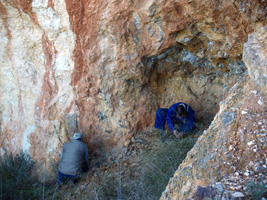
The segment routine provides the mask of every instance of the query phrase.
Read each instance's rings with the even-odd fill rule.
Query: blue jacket
[[[167,124],[171,131],[176,130],[177,130],[180,132],[187,132],[192,130],[195,126],[194,121],[195,121],[194,116],[194,110],[188,105],[184,103],[180,102],[175,104],[174,104],[168,109],[167,120]],[[181,104],[184,104],[185,106],[186,112],[185,116],[181,119],[178,118],[175,112],[176,107]],[[175,124],[179,124],[179,128],[175,127]]]

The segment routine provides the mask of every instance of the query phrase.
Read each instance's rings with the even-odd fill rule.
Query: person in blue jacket
[[[165,125],[166,121],[169,128],[177,138],[181,138],[187,133],[191,131],[195,128],[195,124],[194,111],[190,106],[184,103],[180,102],[179,103],[173,104],[169,109],[165,108],[159,108],[156,113],[155,125],[154,127],[161,130],[161,138],[164,142],[166,136],[165,131]]]

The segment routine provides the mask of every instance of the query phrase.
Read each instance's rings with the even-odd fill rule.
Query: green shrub
[[[29,200],[30,199],[38,199],[44,195],[43,193],[44,189],[42,183],[37,182],[37,177],[32,175],[32,171],[34,166],[34,163],[30,156],[26,153],[21,152],[21,153],[14,155],[10,154],[6,156],[0,160],[0,199],[12,199],[17,200],[17,199],[21,200],[25,199]]]
[[[246,184],[247,189],[245,190],[247,191],[250,196],[251,194],[252,199],[255,200],[261,200],[264,195],[266,191],[266,189],[265,185],[262,181],[260,182],[248,181]]]
[[[174,139],[164,144],[163,148],[158,151],[154,153],[151,152],[147,154],[145,160],[146,165],[144,169],[144,185],[146,193],[150,198],[155,199],[159,199],[167,184],[169,180],[177,169],[186,156],[188,151],[192,148],[196,141],[196,138],[188,137],[183,139],[179,140]]]

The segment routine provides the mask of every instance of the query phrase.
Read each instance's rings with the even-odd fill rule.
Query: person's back
[[[86,152],[87,146],[82,141],[78,140],[75,139],[63,145],[63,150],[61,159],[58,169],[61,173],[71,175],[76,175],[82,173],[82,168],[85,161]]]

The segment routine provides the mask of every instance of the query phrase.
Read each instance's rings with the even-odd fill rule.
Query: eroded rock
[[[186,199],[192,197],[198,186],[207,187],[215,182],[223,180],[227,187],[236,198],[243,196],[245,181],[252,181],[257,182],[266,179],[266,171],[260,172],[264,167],[259,168],[261,162],[262,166],[266,160],[266,146],[265,127],[267,126],[266,115],[266,109],[267,97],[264,91],[263,92],[252,74],[252,77],[248,76],[237,82],[230,90],[227,98],[222,101],[220,105],[220,109],[209,128],[198,140],[193,149],[188,153],[187,157],[170,180],[168,185],[162,195],[161,199]],[[266,48],[257,48],[259,44],[255,43],[250,47],[260,52],[254,52],[258,55],[262,55],[259,59],[266,63],[266,57],[264,53]],[[191,174],[185,174],[189,166],[191,169]],[[261,32],[261,37],[266,37],[267,32]],[[257,104],[260,98],[262,104]],[[259,70],[256,65],[254,70]],[[254,69],[251,65],[250,70]],[[249,45],[252,42],[248,41]]]
[[[15,152],[21,149],[27,150],[35,160],[41,161],[47,166],[59,159],[62,143],[68,141],[74,131],[82,132],[91,150],[107,151],[115,153],[120,151],[124,143],[142,129],[153,126],[156,109],[160,107],[168,107],[175,102],[184,101],[194,108],[199,119],[212,118],[219,108],[218,102],[226,97],[228,90],[246,74],[246,68],[242,60],[243,46],[249,34],[266,24],[266,3],[262,1],[186,0],[178,1],[81,1],[65,0],[53,1],[21,0],[17,2],[6,0],[0,2],[1,68],[0,74],[1,86],[0,95],[1,123],[1,152]],[[236,115],[223,116],[228,124],[236,119]],[[230,109],[228,113],[237,113]],[[203,159],[202,163],[206,163],[208,159]],[[259,99],[264,105],[264,99]]]
[[[267,65],[265,61],[266,61],[267,57],[267,52],[266,48],[267,44],[267,36],[266,31],[267,33],[267,28],[266,26],[262,28],[259,31],[249,35],[249,39],[247,43],[245,43],[244,48],[243,58],[246,65],[248,69],[249,74],[251,78],[255,83],[258,86],[262,88],[262,91],[266,93],[267,77]],[[262,105],[262,101],[260,100],[257,102],[261,105]]]

